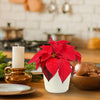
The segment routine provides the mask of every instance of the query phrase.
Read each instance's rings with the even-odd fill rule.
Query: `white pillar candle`
[[[24,50],[25,48],[21,46],[13,46],[12,51],[12,68],[24,68]]]

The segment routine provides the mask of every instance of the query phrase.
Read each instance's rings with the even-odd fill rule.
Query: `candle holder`
[[[26,73],[25,72],[26,68],[16,68],[6,67],[5,70],[5,81],[8,83],[12,83],[21,84],[25,84],[31,81],[32,80],[32,76]]]

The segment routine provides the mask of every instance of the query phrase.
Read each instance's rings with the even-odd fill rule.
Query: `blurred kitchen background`
[[[34,49],[36,51],[38,51],[39,48],[38,47],[43,44],[47,44],[48,39],[51,35],[54,39],[55,40],[59,40],[64,39],[70,41],[70,44],[75,46],[77,48],[84,48],[82,49],[91,48],[100,48],[100,0],[39,0],[42,1],[44,7],[42,11],[40,12],[41,11],[34,12],[36,11],[29,11],[26,9],[24,4],[21,4],[11,3],[10,0],[0,0],[0,44],[1,49],[11,49],[11,46],[16,45],[22,45],[26,46],[26,49],[30,51]],[[64,8],[62,7],[66,6],[66,8],[65,10],[69,10],[64,12]],[[49,11],[53,9],[55,9],[55,11],[53,12]],[[53,8],[52,9],[48,8],[51,7],[52,4]]]

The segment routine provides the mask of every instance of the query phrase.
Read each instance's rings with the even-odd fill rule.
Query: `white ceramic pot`
[[[51,78],[49,82],[45,76],[44,74],[44,82],[45,88],[48,92],[53,93],[62,93],[67,92],[67,91],[69,88],[69,86],[71,74],[69,75],[63,83],[62,82],[59,76],[58,71],[57,72],[53,78],[52,79]]]

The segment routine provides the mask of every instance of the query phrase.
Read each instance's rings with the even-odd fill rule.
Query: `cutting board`
[[[27,0],[9,0],[9,2],[13,3],[17,3],[21,4],[25,2]]]

